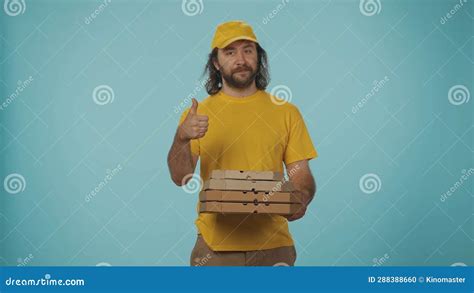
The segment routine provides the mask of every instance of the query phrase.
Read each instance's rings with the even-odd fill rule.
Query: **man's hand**
[[[312,200],[316,191],[316,185],[313,177],[307,160],[301,160],[287,165],[286,167],[289,178],[296,190],[292,192],[292,196],[296,197],[300,199],[301,207],[299,210],[292,215],[285,217],[290,221],[298,220],[304,216],[308,206]]]
[[[192,105],[185,119],[179,127],[178,134],[178,138],[183,141],[188,141],[194,139],[198,139],[204,137],[208,129],[208,116],[204,115],[198,115],[197,112],[198,104],[197,100],[193,98],[192,101]]]
[[[292,197],[297,197],[301,199],[301,206],[295,213],[291,215],[286,217],[288,221],[292,221],[297,220],[301,218],[305,215],[306,210],[310,200],[306,197],[304,195],[302,192],[295,190],[296,191],[292,191]]]

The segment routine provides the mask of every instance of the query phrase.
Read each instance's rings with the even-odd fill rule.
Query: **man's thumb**
[[[192,98],[192,105],[189,112],[191,114],[197,114],[198,103],[196,99],[194,98]]]

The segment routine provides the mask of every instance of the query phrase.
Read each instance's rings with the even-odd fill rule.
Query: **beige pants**
[[[190,261],[191,266],[293,266],[296,259],[296,251],[294,246],[288,246],[271,249],[250,251],[214,251],[209,248],[200,234],[198,234],[197,240],[191,254]]]

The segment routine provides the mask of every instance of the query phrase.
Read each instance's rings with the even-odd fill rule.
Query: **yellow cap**
[[[224,48],[234,41],[241,40],[249,40],[258,43],[257,39],[253,31],[252,27],[248,24],[242,21],[231,21],[220,24],[217,28],[211,45],[211,49],[218,48]]]

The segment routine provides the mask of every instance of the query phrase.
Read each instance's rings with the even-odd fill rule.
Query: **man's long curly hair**
[[[214,48],[208,56],[208,61],[205,67],[203,74],[204,75],[208,74],[208,78],[205,84],[205,88],[209,95],[213,95],[219,92],[222,87],[222,77],[220,73],[214,65],[214,61],[217,61],[217,55],[218,49]],[[268,85],[270,81],[269,69],[268,65],[267,54],[265,50],[256,42],[258,64],[257,65],[258,69],[255,78],[256,85],[257,89],[261,90],[265,90]]]

